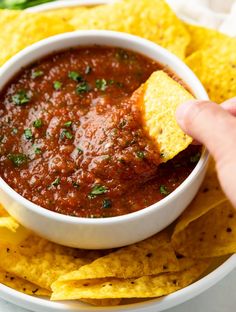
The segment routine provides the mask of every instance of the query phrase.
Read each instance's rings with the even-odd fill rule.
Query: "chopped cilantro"
[[[104,79],[97,79],[96,81],[96,85],[97,89],[102,90],[100,91],[105,91],[107,87],[107,81]]]
[[[41,119],[36,119],[33,124],[34,127],[36,128],[40,128],[42,125],[43,124]]]
[[[22,90],[12,96],[12,100],[17,106],[21,106],[25,105],[30,101],[30,97],[26,91],[24,90]]]
[[[92,69],[89,65],[87,66],[86,66],[85,70],[85,74],[87,74],[91,73]]]
[[[24,135],[26,139],[26,140],[30,140],[34,137],[33,136],[31,129],[28,128],[24,130]]]
[[[100,185],[95,185],[92,189],[88,196],[90,199],[94,198],[98,195],[100,195],[105,193],[109,190],[104,186]]]
[[[112,201],[109,199],[104,199],[102,203],[102,208],[107,209],[107,208],[111,208],[112,206]]]
[[[72,184],[75,188],[79,188],[80,186],[78,183],[73,181]]]
[[[73,137],[73,135],[70,131],[63,129],[60,136],[62,139],[66,137],[68,139],[72,139]]]
[[[167,194],[168,196],[169,192],[166,186],[165,185],[161,185],[160,188],[160,192],[161,194],[166,196]]]
[[[53,84],[54,89],[56,90],[60,90],[62,86],[62,82],[58,81],[55,81]]]
[[[59,185],[61,181],[59,177],[55,179],[51,184],[51,186],[58,186]]]
[[[36,155],[37,154],[41,154],[42,152],[42,150],[40,148],[36,147],[34,151]]]
[[[22,153],[17,153],[19,154],[10,154],[8,155],[8,159],[12,162],[15,167],[20,167],[22,165],[26,164],[28,159],[26,155]]]
[[[31,77],[34,79],[43,75],[45,73],[41,70],[34,70],[32,73]]]
[[[80,82],[76,87],[76,93],[78,94],[82,94],[88,92],[90,89],[90,87],[86,81],[82,81],[84,82]]]
[[[83,79],[81,75],[77,72],[73,71],[71,71],[68,73],[68,77],[73,80],[77,82],[81,82]]]
[[[120,128],[123,128],[127,123],[127,121],[125,119],[121,121],[119,125]]]
[[[137,157],[141,159],[144,159],[145,157],[145,153],[142,151],[137,151],[136,154]]]
[[[70,126],[71,128],[72,122],[73,121],[68,121],[64,123],[64,126],[69,128]]]
[[[199,152],[194,155],[190,157],[190,162],[193,163],[197,163],[199,160],[201,156],[200,152]]]
[[[83,150],[79,147],[77,147],[77,150],[79,154],[82,154],[83,152]]]
[[[18,129],[14,127],[12,130],[13,135],[14,134],[17,134],[18,133]]]

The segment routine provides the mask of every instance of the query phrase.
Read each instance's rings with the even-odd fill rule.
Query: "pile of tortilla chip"
[[[117,305],[137,297],[143,299],[164,296],[185,287],[198,279],[217,262],[219,257],[226,256],[236,252],[236,213],[226,198],[219,185],[213,161],[209,168],[202,187],[194,200],[176,223],[160,233],[139,243],[114,250],[96,251],[75,249],[61,246],[39,237],[16,222],[0,206],[0,283],[30,295],[49,297],[53,300],[69,300],[74,299],[98,306]],[[69,8],[41,13],[31,13],[20,11],[0,10],[0,44],[3,48],[0,52],[0,65],[4,64],[8,59],[22,49],[37,41],[56,34],[83,29],[105,29],[126,32],[151,40],[173,52],[190,66],[203,83],[211,99],[219,103],[236,95],[236,39],[228,37],[213,30],[186,24],[179,20],[164,0],[122,0],[117,3],[92,7]],[[155,114],[155,107],[150,106],[146,114]],[[188,137],[181,141],[187,140],[186,146],[192,140]],[[173,143],[165,140],[168,146]],[[167,155],[166,161],[172,157]],[[151,126],[154,131],[159,130]],[[151,79],[157,79],[154,75]]]

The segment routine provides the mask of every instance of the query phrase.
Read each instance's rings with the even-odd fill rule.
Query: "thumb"
[[[177,120],[184,131],[198,141],[204,144],[208,149],[216,161],[216,166],[219,179],[224,191],[236,209],[235,175],[236,177],[236,164],[235,160],[236,156],[236,118],[234,117],[222,107],[214,103],[206,101],[191,101],[181,105],[176,112],[176,116]],[[233,113],[231,106],[231,109],[224,107]]]
[[[236,118],[220,106],[212,102],[195,100],[187,102],[178,107],[176,114],[177,120],[182,129],[196,140],[204,144],[215,159],[218,164],[227,161],[234,161],[236,153]]]

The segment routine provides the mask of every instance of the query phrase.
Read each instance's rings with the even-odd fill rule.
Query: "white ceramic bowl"
[[[57,243],[73,247],[95,249],[118,247],[134,243],[144,239],[158,232],[170,224],[180,215],[196,194],[204,177],[207,163],[207,152],[205,151],[196,167],[184,182],[172,193],[164,199],[157,203],[149,207],[133,213],[116,217],[100,219],[91,219],[67,216],[50,211],[40,207],[26,199],[17,193],[2,179],[0,179],[0,197],[3,204],[11,215],[17,219],[20,223],[46,238]],[[168,66],[190,87],[197,98],[204,99],[208,98],[203,86],[189,68],[175,56],[166,50],[151,42],[141,38],[123,33],[107,31],[79,31],[55,36],[39,42],[21,51],[1,67],[0,72],[0,90],[4,87],[7,82],[23,67],[53,52],[72,47],[93,45],[95,44],[120,47],[130,49],[136,52],[141,53],[163,64]]]

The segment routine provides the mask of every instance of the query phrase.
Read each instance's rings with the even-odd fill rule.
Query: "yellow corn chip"
[[[51,299],[54,300],[64,300],[86,298],[98,299],[111,298],[142,298],[157,297],[169,294],[188,285],[194,281],[206,270],[210,263],[210,260],[205,260],[203,261],[199,260],[194,265],[187,269],[176,273],[167,273],[156,276],[146,276],[135,279],[99,279],[83,281],[84,282],[79,281],[67,282],[63,284],[54,283],[52,286],[53,292]]]
[[[1,31],[0,38],[0,46],[5,48],[1,48],[0,57],[0,66],[5,62],[12,56],[24,48],[42,39],[61,33],[70,31],[74,28],[60,18],[51,16],[49,17],[42,15],[44,14],[31,13],[20,11],[0,10],[0,28],[4,31]]]
[[[115,306],[120,304],[121,300],[121,299],[117,298],[119,299],[80,299],[80,301],[91,304],[91,305],[98,306]]]
[[[156,275],[163,272],[170,272],[179,270],[178,262],[173,249],[170,243],[166,232],[162,232],[154,236],[143,241],[120,249],[103,257],[99,258],[90,264],[83,266],[79,270],[72,272],[60,277],[58,281],[64,281],[90,279],[111,277],[126,278],[139,277],[145,275]]]
[[[178,222],[175,228],[174,233],[172,239],[175,240],[175,236],[180,232],[184,230],[191,222],[199,218],[217,205],[226,201],[226,197],[222,190],[218,180],[216,171],[215,170],[215,162],[211,159],[206,176],[200,189],[195,198],[192,202],[180,217]]]
[[[144,126],[147,132],[154,141],[157,142],[163,163],[172,158],[187,147],[193,140],[183,132],[177,123],[175,116],[175,112],[178,106],[182,103],[193,98],[194,97],[177,82],[171,78],[164,71],[155,71],[150,77],[136,92],[142,93],[141,99],[139,100],[141,111],[142,109]],[[135,92],[133,96],[137,96]]]
[[[138,0],[126,0],[111,4],[88,9],[84,11],[74,12],[74,17],[70,19],[70,22],[73,27],[78,30],[85,29],[104,29],[130,33],[150,40],[168,49],[183,59],[185,56],[186,47],[189,42],[189,35],[182,23],[176,16],[164,0]]]
[[[199,218],[191,222],[185,229],[174,236],[173,241],[174,247],[176,251],[183,255],[195,258],[215,257],[230,254],[236,252],[236,214],[235,210],[228,201],[225,201],[210,210]]]
[[[229,38],[228,36],[221,33],[216,30],[203,27],[194,25],[186,24],[185,25],[185,26],[188,31],[190,35],[190,42],[187,48],[186,55],[188,56],[198,50],[210,48],[216,46],[217,46],[217,48],[222,40],[222,43]]]
[[[0,270],[0,283],[1,283],[7,286],[16,290],[24,293],[29,295],[38,296],[45,296],[50,297],[51,293],[51,292],[46,289],[41,288],[36,285],[29,282],[24,279],[16,277],[8,272]]]
[[[192,69],[201,81],[206,89],[212,101],[219,103],[236,96],[236,55],[235,51],[236,43],[236,39],[232,38],[228,38],[224,40],[221,40],[211,48],[198,51],[189,56],[186,60],[187,65]]]
[[[65,247],[55,244],[34,235],[30,235],[27,239],[17,246],[10,243],[0,244],[0,268],[39,286],[50,290],[50,285],[62,275],[80,268],[82,266],[94,260],[101,253],[92,252],[92,255],[88,252]]]

